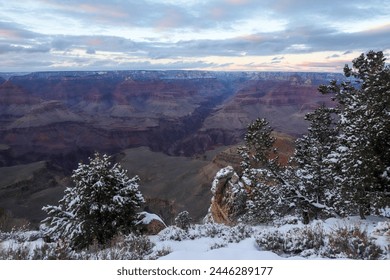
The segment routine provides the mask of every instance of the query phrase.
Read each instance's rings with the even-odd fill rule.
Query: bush
[[[327,257],[340,258],[363,259],[375,260],[383,258],[384,254],[382,250],[373,240],[368,237],[366,230],[362,229],[358,224],[354,226],[349,226],[339,227],[334,230],[329,236],[329,249],[326,253]]]
[[[267,231],[260,234],[255,239],[258,246],[263,250],[271,251],[278,254],[282,254],[284,252],[284,248],[285,238],[283,234],[277,230],[272,230],[274,231]]]
[[[322,225],[319,223],[313,226],[306,226],[302,228],[293,228],[284,233],[277,230],[263,232],[256,237],[256,242],[259,247],[264,250],[269,250],[281,255],[299,255],[303,257],[317,256],[332,258],[366,259],[373,260],[386,258],[383,251],[373,240],[369,238],[366,231],[359,226],[346,226],[337,228],[326,234]]]
[[[180,212],[175,219],[175,225],[180,228],[184,230],[188,230],[191,224],[192,219],[190,216],[188,211],[182,211],[184,212]]]
[[[249,226],[243,224],[239,224],[235,226],[230,228],[228,231],[228,234],[223,238],[229,243],[237,243],[243,240],[252,236],[254,232],[253,228]]]
[[[78,251],[72,250],[67,241],[61,239],[53,243],[43,243],[45,244],[35,246],[31,243],[26,242],[14,244],[8,248],[0,250],[0,259],[9,260],[135,260],[156,259],[170,253],[169,248],[163,248],[154,252],[153,249],[155,245],[147,236],[138,236],[134,234],[130,234],[128,235],[119,235],[113,238],[110,243],[103,246],[96,242],[90,246],[88,250],[82,251]]]
[[[158,235],[160,241],[172,240],[175,241],[180,241],[184,240],[189,239],[188,232],[187,232],[184,230],[175,226],[170,226],[161,231]]]
[[[321,250],[325,243],[325,234],[323,228],[321,224],[316,224],[312,226],[306,226],[302,228],[293,228],[284,233],[277,230],[262,233],[256,237],[256,242],[259,247],[266,250],[272,251],[279,254],[294,255],[300,255],[306,257],[312,255],[319,255],[321,252]]]
[[[33,251],[33,253],[30,259],[37,260],[73,260],[78,258],[77,254],[73,251],[71,249],[67,243],[67,242],[61,239],[54,243],[46,243],[39,247],[36,247]]]
[[[187,230],[184,230],[175,226],[168,227],[159,233],[159,240],[162,241],[171,240],[175,241],[190,240],[198,239],[203,237],[220,238],[224,241],[228,243],[237,243],[243,240],[243,239],[251,237],[253,233],[252,227],[246,225],[240,224],[233,227],[228,226],[220,224],[210,223],[199,225],[194,225]]]
[[[26,260],[31,258],[29,257],[31,253],[29,246],[25,245],[21,245],[21,246],[14,247],[16,248],[11,247],[4,249],[5,248],[0,248],[0,260]]]
[[[104,249],[99,249],[102,247],[97,243],[94,248],[88,250],[86,255],[80,257],[84,259],[105,260],[140,260],[147,259],[147,256],[151,254],[155,245],[147,236],[139,236],[132,233],[126,236],[120,235],[115,237],[111,242],[111,244]]]

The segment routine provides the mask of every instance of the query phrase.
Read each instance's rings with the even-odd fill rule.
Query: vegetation
[[[265,119],[258,119],[249,124],[245,138],[245,145],[239,148],[239,152],[242,158],[241,169],[239,173],[240,181],[247,193],[245,206],[240,221],[255,224],[271,222],[288,214],[297,215],[306,223],[314,219],[358,214],[362,218],[370,214],[377,214],[390,205],[390,68],[386,65],[383,53],[370,51],[354,60],[352,68],[345,66],[344,70],[346,78],[343,82],[332,81],[329,85],[320,86],[319,91],[324,94],[332,94],[337,106],[333,108],[322,106],[305,116],[310,123],[307,134],[297,140],[295,152],[288,166],[284,167],[278,164],[277,152],[273,147],[275,140],[271,135],[272,129]],[[242,207],[242,201],[237,201],[237,207]]]
[[[135,227],[137,212],[144,200],[138,189],[139,177],[128,178],[125,171],[117,164],[112,165],[107,155],[100,156],[96,153],[94,158],[90,158],[90,164],[79,164],[79,167],[73,173],[72,178],[74,182],[74,186],[66,189],[64,197],[59,202],[59,206],[47,206],[42,209],[47,212],[48,216],[42,223],[42,229],[47,236],[54,240],[62,239],[68,242],[73,249],[81,249],[86,248],[96,242],[100,245],[105,245],[117,234],[127,234],[133,231]]]

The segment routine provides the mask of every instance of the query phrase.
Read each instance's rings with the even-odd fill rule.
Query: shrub
[[[189,239],[188,232],[187,232],[184,230],[175,226],[170,226],[161,231],[158,235],[160,241],[172,240],[175,241],[180,241],[184,240]]]
[[[322,225],[319,223],[313,226],[306,226],[302,228],[294,228],[290,229],[284,233],[277,230],[263,232],[256,237],[256,243],[262,249],[272,251],[278,254],[285,255],[299,255],[303,257],[318,256],[333,258],[366,259],[372,260],[385,258],[383,251],[367,234],[366,230],[363,230],[359,225],[339,227],[326,234]]]
[[[323,228],[321,224],[316,224],[313,226],[306,226],[302,228],[293,228],[284,233],[277,230],[264,232],[256,237],[256,242],[259,247],[266,250],[272,251],[279,254],[294,255],[298,254],[306,257],[312,255],[316,255],[320,254],[321,250],[325,243],[325,234]]]
[[[319,252],[324,243],[325,236],[322,225],[318,224],[312,226],[306,226],[302,228],[294,228],[286,233],[286,237],[285,250],[287,253],[294,254],[300,254],[306,250],[310,250],[310,252],[317,253]]]
[[[274,231],[268,231],[260,233],[255,239],[258,246],[263,250],[271,251],[275,253],[280,254],[284,252],[284,247],[285,239],[282,233],[277,230],[272,230]]]
[[[184,212],[180,212],[175,219],[175,225],[180,228],[184,230],[188,230],[191,224],[192,219],[190,216],[188,211],[182,211]]]
[[[336,228],[329,236],[329,249],[326,253],[327,257],[340,258],[363,259],[369,259],[371,260],[380,259],[384,257],[383,251],[373,240],[369,238],[365,229],[362,229],[358,224],[353,226],[345,226]]]
[[[218,241],[214,243],[210,246],[210,250],[213,250],[223,248],[228,246],[228,243],[225,241]]]
[[[228,233],[224,238],[227,242],[232,243],[237,243],[247,238],[251,237],[254,232],[253,228],[247,225],[241,224],[239,224],[235,226],[230,228],[228,231]]]

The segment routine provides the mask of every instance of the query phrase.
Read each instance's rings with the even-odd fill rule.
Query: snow
[[[151,223],[154,220],[160,221],[162,223],[166,226],[166,224],[164,222],[158,215],[146,212],[141,212],[137,215],[140,217],[143,217],[142,220],[139,221],[139,224],[142,224],[147,225]]]
[[[261,250],[256,243],[255,237],[260,233],[272,232],[276,230],[283,234],[289,233],[293,229],[301,229],[306,226],[301,223],[296,224],[286,224],[279,227],[269,226],[260,226],[254,227],[254,233],[249,237],[244,239],[237,243],[228,243],[222,238],[217,236],[213,238],[209,237],[195,238],[188,240],[175,241],[173,240],[162,240],[157,236],[152,236],[151,240],[157,244],[155,249],[169,249],[171,253],[160,258],[162,260],[273,260],[290,259],[308,259],[301,256],[282,256],[270,251]],[[368,216],[366,220],[361,220],[358,216],[354,216],[342,219],[338,218],[331,218],[324,221],[316,221],[312,222],[311,227],[322,226],[325,232],[333,231],[344,226],[359,226],[366,231],[369,236],[374,239],[376,244],[380,246],[387,254],[387,259],[390,259],[390,252],[387,251],[390,246],[390,220],[384,217]],[[313,255],[308,257],[310,259],[329,259]]]
[[[226,247],[215,249],[209,249],[216,242],[215,238],[201,238],[196,240],[187,240],[179,242],[173,241],[165,243],[160,243],[159,246],[166,246],[174,251],[166,256],[160,258],[160,260],[261,260],[259,259],[274,260],[285,259],[272,252],[266,251],[261,251],[256,247],[254,238],[248,238],[238,243],[229,243]]]
[[[228,166],[224,168],[223,168],[217,172],[216,176],[214,177],[218,179],[219,179],[227,177],[231,175],[234,171],[233,167],[229,166]]]
[[[385,259],[390,259],[390,219],[378,216],[368,216],[365,221],[356,216],[345,218],[331,218],[323,221],[319,219],[306,226],[299,222],[293,224],[249,226],[242,226],[231,227],[218,224],[211,224],[193,225],[188,231],[172,226],[168,227],[157,235],[149,236],[150,241],[155,244],[149,256],[155,255],[160,251],[169,251],[164,256],[160,256],[158,260],[284,260],[329,259],[320,252],[310,248],[300,253],[283,253],[262,249],[256,240],[261,236],[266,238],[275,233],[290,239],[284,245],[293,248],[299,248],[305,241],[305,237],[301,235],[302,231],[308,228],[314,229],[319,228],[325,233],[333,232],[337,229],[345,227],[358,227],[367,232],[368,237],[375,240],[375,244],[381,247],[385,254]],[[38,232],[21,232],[19,233],[10,233],[9,238],[5,237],[6,233],[0,234],[0,251],[11,249],[15,251],[19,248],[29,248],[30,254],[37,248],[44,247],[45,243],[39,236]],[[154,219],[161,220],[157,215],[141,212],[145,216],[142,221],[146,223]],[[340,255],[335,258],[345,259],[344,255]],[[294,221],[293,217],[288,221]],[[34,235],[38,238],[30,238]]]

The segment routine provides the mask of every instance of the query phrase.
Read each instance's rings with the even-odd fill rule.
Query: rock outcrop
[[[244,184],[240,182],[239,177],[232,167],[228,166],[220,170],[216,175],[212,184],[211,190],[213,195],[209,211],[204,220],[206,222],[222,223],[228,225],[233,225],[237,223],[238,219],[243,213],[245,207],[246,195]]]
[[[138,214],[138,221],[137,225],[139,226],[141,232],[148,235],[155,235],[159,233],[162,230],[166,228],[166,224],[164,222],[158,215],[149,213],[147,212],[142,212]]]

